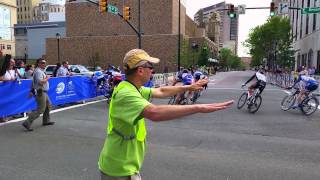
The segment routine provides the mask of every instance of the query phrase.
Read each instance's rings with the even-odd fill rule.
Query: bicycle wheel
[[[281,104],[281,109],[285,111],[289,110],[294,104],[296,100],[296,96],[288,95],[287,95],[282,99]]]
[[[173,105],[174,104],[176,99],[176,95],[172,96],[171,96],[168,102],[169,105]]]
[[[254,113],[258,111],[261,105],[262,101],[262,97],[259,95],[257,95],[251,102],[248,106],[248,109],[250,113]]]
[[[301,111],[307,116],[311,115],[312,114],[317,110],[319,103],[318,99],[314,97],[307,97],[307,98],[303,100],[301,104],[302,104]]]
[[[196,103],[197,100],[200,96],[200,92],[196,91],[196,93],[195,91],[191,100],[192,105],[193,104]]]
[[[242,93],[242,94],[239,99],[237,104],[237,108],[240,109],[244,106],[247,100],[247,92],[246,92]]]

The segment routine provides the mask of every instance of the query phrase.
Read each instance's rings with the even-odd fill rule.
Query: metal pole
[[[138,42],[139,40],[138,44],[139,42],[138,46],[140,50],[142,48],[141,35],[141,0],[139,0],[138,5],[139,3],[138,8],[138,17],[139,15],[138,20],[138,32],[139,30],[138,37]]]
[[[180,37],[181,32],[179,31],[181,31],[180,26],[180,16],[181,12],[179,11],[181,11],[181,7],[180,0],[179,1],[179,7],[178,14],[179,12],[178,19],[178,65],[177,69],[178,68],[177,70],[179,73],[180,69],[180,40],[181,42]]]
[[[60,53],[59,42],[59,38],[57,39],[58,51],[58,61],[60,64]]]

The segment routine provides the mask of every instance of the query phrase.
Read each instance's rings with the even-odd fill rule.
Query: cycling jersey
[[[313,77],[308,76],[304,75],[300,75],[296,83],[295,84],[299,83],[300,81],[300,89],[304,89],[310,91],[316,90],[318,88],[319,84]]]
[[[198,80],[202,78],[200,77],[204,74],[202,72],[197,70],[198,71],[194,72],[194,76],[195,80]]]
[[[175,78],[177,82],[182,82],[182,72],[177,72]]]
[[[193,76],[191,74],[187,73],[183,73],[182,75],[182,79],[183,85],[191,85],[193,80]]]

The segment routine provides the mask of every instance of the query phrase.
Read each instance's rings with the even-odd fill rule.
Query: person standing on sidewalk
[[[37,105],[37,110],[32,112],[27,119],[22,124],[22,125],[25,129],[29,131],[34,131],[31,127],[32,122],[36,119],[43,113],[43,120],[42,125],[45,126],[49,125],[53,125],[55,122],[50,121],[50,102],[48,94],[49,86],[49,81],[48,83],[49,76],[45,75],[44,69],[46,65],[46,61],[41,58],[37,60],[37,66],[35,70],[33,75],[32,90],[30,93],[30,96],[35,95],[35,97]]]
[[[121,82],[114,90],[109,107],[109,118],[107,131],[107,135],[98,163],[99,169],[101,173],[101,180],[141,180],[140,171],[144,158],[146,150],[146,138],[147,134],[144,117],[156,122],[171,120],[197,113],[207,113],[229,108],[233,101],[228,101],[221,103],[204,104],[182,105],[156,105],[149,102],[151,98],[164,98],[187,91],[194,91],[202,89],[203,85],[208,83],[208,80],[202,79],[193,84],[185,86],[166,86],[158,88],[147,88],[142,86],[151,78],[153,70],[153,64],[159,63],[160,59],[149,56],[143,49],[134,49],[126,53],[123,62],[126,76],[126,80]]]

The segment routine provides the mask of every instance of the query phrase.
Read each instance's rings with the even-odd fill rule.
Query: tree
[[[96,52],[96,53],[90,56],[88,61],[88,65],[93,67],[96,68],[97,66],[101,66],[100,57],[98,52]]]
[[[223,68],[227,70],[228,70],[229,66],[230,68],[231,60],[232,52],[231,50],[226,48],[222,48],[220,51],[219,56],[219,65]]]
[[[209,52],[208,45],[205,43],[203,43],[200,54],[199,53],[198,63],[196,63],[200,66],[204,66],[208,64]]]
[[[264,25],[258,26],[251,30],[249,37],[245,42],[244,45],[250,49],[249,53],[252,57],[252,61],[250,65],[253,66],[257,66],[263,64],[263,59],[267,58],[267,62],[268,67],[274,69],[278,67],[292,67],[294,63],[294,52],[291,45],[292,41],[290,30],[291,28],[290,24],[290,20],[286,17],[280,17],[276,16],[269,19]]]

